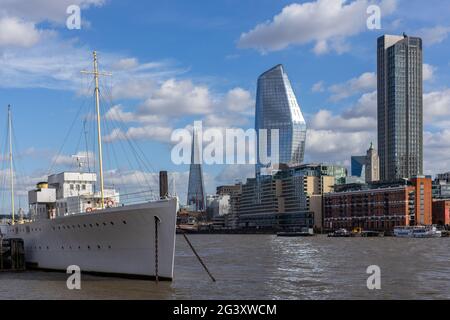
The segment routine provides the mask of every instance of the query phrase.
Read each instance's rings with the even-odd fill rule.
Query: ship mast
[[[11,198],[12,221],[13,226],[15,223],[15,213],[14,192],[14,177],[13,160],[12,139],[12,126],[11,107],[12,106],[8,105],[8,120],[9,140],[9,152],[10,168]]]
[[[101,123],[100,100],[99,77],[100,75],[105,76],[110,76],[113,74],[107,73],[100,73],[98,69],[98,65],[97,52],[95,51],[93,52],[94,64],[94,71],[81,71],[81,73],[94,75],[95,87],[95,100],[96,104],[97,124],[98,139],[99,157],[100,184],[101,192],[101,208],[103,209],[105,208],[104,197],[104,186],[103,163],[102,144]]]

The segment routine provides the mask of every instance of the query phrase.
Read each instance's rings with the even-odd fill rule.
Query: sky
[[[372,141],[376,146],[376,38],[384,34],[406,34],[423,37],[424,46],[424,163],[426,175],[450,171],[450,22],[450,7],[446,0],[347,0],[286,1],[277,0],[153,1],[97,0],[0,0],[0,144],[4,153],[8,103],[13,107],[15,171],[21,205],[26,206],[25,191],[51,173],[75,168],[73,155],[88,155],[92,167],[95,163],[92,79],[79,71],[92,69],[92,50],[98,51],[100,68],[114,74],[101,80],[102,108],[104,123],[106,185],[119,187],[124,192],[150,179],[155,186],[156,175],[142,172],[165,170],[171,171],[172,189],[185,201],[189,166],[171,162],[171,133],[177,129],[191,127],[195,121],[203,121],[204,127],[225,128],[253,128],[254,122],[256,80],[261,73],[280,63],[285,66],[308,127],[305,162],[323,162],[350,166],[350,156],[364,154]],[[214,193],[216,186],[242,180],[253,175],[254,167],[247,165],[204,165],[207,193]],[[376,4],[381,10],[381,29],[367,29],[367,7]],[[81,29],[68,29],[66,23],[70,4],[81,7]],[[130,159],[137,150],[149,165]],[[9,168],[4,155],[1,170]],[[131,147],[125,138],[136,142]],[[3,193],[2,205],[8,203]],[[5,172],[1,180],[5,183],[7,176]]]

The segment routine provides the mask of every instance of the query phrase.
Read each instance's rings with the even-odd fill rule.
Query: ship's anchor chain
[[[155,221],[155,277],[157,284],[159,281],[159,243],[158,228],[161,221],[159,217],[156,216],[154,217]]]

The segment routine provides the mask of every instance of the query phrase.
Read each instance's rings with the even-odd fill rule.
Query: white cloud
[[[0,14],[17,17],[35,22],[41,22],[46,21],[58,23],[64,23],[69,15],[65,12],[70,5],[77,5],[84,9],[94,6],[101,6],[106,3],[106,0],[32,0],[34,1],[26,0],[0,0]]]
[[[425,45],[429,46],[443,42],[448,36],[450,32],[450,27],[438,26],[431,28],[425,28],[418,31],[418,35],[421,36]]]
[[[312,92],[315,93],[324,92],[325,90],[324,82],[322,81],[318,81],[320,82],[315,83],[312,88]]]
[[[446,129],[436,132],[424,131],[424,166],[425,174],[429,174],[431,175],[450,171],[450,129]]]
[[[329,89],[333,94],[330,99],[335,102],[349,97],[357,94],[367,92],[376,89],[377,85],[377,77],[375,73],[367,72],[360,75],[359,77],[353,78],[345,82],[346,83],[332,85]]]
[[[242,34],[238,43],[240,48],[253,48],[262,52],[283,50],[291,45],[302,45],[315,42],[314,53],[319,54],[327,53],[331,49],[339,53],[348,49],[345,39],[367,30],[366,22],[368,17],[366,11],[369,5],[377,2],[365,0],[356,0],[351,2],[343,0],[319,0],[300,4],[296,3],[287,6],[271,21],[267,21],[258,25],[248,32]],[[383,0],[380,4],[384,17],[390,14],[395,10],[396,0]]]
[[[251,95],[248,91],[238,87],[229,91],[226,96],[224,100],[224,105],[228,110],[232,112],[245,113],[254,113],[254,109],[255,103]]]
[[[449,119],[445,117],[450,117],[450,89],[446,89],[442,91],[435,91],[428,93],[424,94],[424,119],[427,124],[436,126],[440,126],[444,123],[448,123]]]
[[[372,121],[376,121],[377,113],[377,90],[372,92],[363,94],[358,100],[355,105],[350,108],[346,109],[343,113],[343,117],[347,119],[352,118],[365,117],[372,118]]]
[[[5,17],[0,19],[0,47],[5,46],[30,47],[34,45],[39,41],[40,37],[40,31],[36,29],[35,25],[31,22],[27,22],[14,17]]]
[[[437,70],[437,68],[431,65],[424,63],[423,66],[423,80],[425,81],[429,81],[433,79],[435,71]]]
[[[116,141],[129,139],[132,140],[148,140],[169,143],[173,129],[169,127],[165,127],[160,125],[148,125],[140,127],[131,127],[125,132],[118,128],[113,129],[109,134],[104,137],[104,142],[108,143]]]
[[[55,166],[60,166],[66,168],[68,167],[73,170],[73,169],[77,168],[81,163],[82,167],[87,166],[88,162],[91,166],[94,166],[96,159],[96,158],[93,152],[80,151],[73,155],[63,155],[63,154],[55,156],[52,159],[52,164]]]
[[[247,178],[254,178],[255,174],[255,165],[225,165],[222,171],[216,176],[215,181],[219,184],[234,184],[240,182],[245,182]]]
[[[112,67],[115,69],[121,70],[125,70],[134,68],[138,66],[138,60],[135,58],[125,58],[121,59],[115,63],[114,63]]]
[[[189,114],[193,115],[197,114],[198,115],[210,113],[212,108],[212,98],[208,87],[195,85],[191,80],[182,80],[170,79],[163,82],[161,86],[151,94],[151,97],[146,100],[140,110],[141,113],[156,113],[177,116]]]
[[[318,130],[333,130],[349,132],[370,130],[376,128],[376,123],[373,118],[369,117],[357,117],[345,118],[340,115],[334,115],[328,110],[321,110],[315,114],[310,123],[310,128]]]
[[[306,144],[306,152],[305,156],[308,161],[315,162],[319,162],[343,164],[353,155],[364,154],[372,141],[376,141],[376,130],[364,131],[345,132],[337,130],[320,130],[310,129],[308,133]]]

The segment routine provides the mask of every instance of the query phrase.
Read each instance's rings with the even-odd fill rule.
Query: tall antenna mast
[[[94,75],[95,85],[95,96],[96,106],[98,134],[99,159],[100,180],[101,194],[101,208],[103,209],[105,208],[104,197],[104,186],[103,165],[102,142],[101,125],[100,100],[99,77],[100,75],[105,76],[110,76],[113,74],[107,73],[99,73],[98,67],[97,52],[95,51],[93,52],[94,62],[94,68],[93,72],[89,71],[81,71],[81,73]]]
[[[14,192],[14,180],[13,159],[12,138],[12,124],[11,107],[12,106],[8,105],[8,119],[9,139],[9,153],[10,167],[11,187],[11,201],[12,219],[12,223],[14,226],[15,222],[15,213]]]

